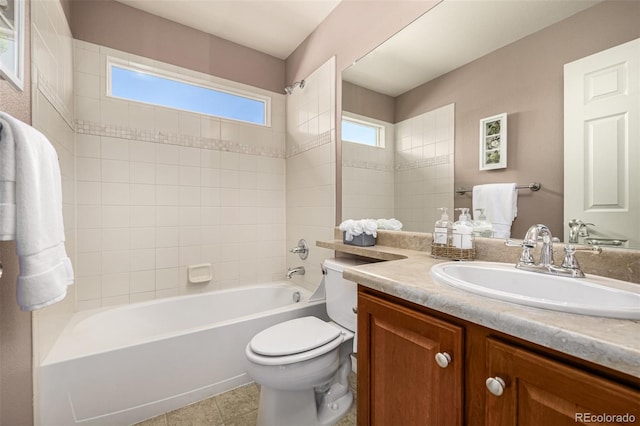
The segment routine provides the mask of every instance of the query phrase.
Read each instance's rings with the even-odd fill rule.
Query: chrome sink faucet
[[[547,267],[554,264],[553,238],[548,227],[542,224],[537,224],[530,227],[525,235],[522,245],[523,249],[523,255],[526,251],[528,255],[525,260],[521,255],[521,261],[528,266],[534,264],[533,259],[529,250],[536,248],[538,240],[541,237],[543,244],[540,252],[540,256],[538,265]]]
[[[554,240],[548,227],[542,224],[537,224],[530,227],[525,235],[524,239],[521,243],[511,240],[506,240],[505,245],[522,247],[522,252],[516,268],[534,272],[572,277],[584,277],[584,274],[579,265],[577,260],[574,256],[576,251],[590,251],[601,253],[601,248],[597,246],[593,246],[584,248],[575,246],[571,244],[566,244],[564,249],[565,255],[561,266],[554,265]],[[539,239],[543,240],[538,263],[534,261],[531,250],[536,248]]]
[[[589,235],[588,230],[588,226],[594,226],[594,223],[586,223],[581,220],[577,219],[571,219],[568,224],[570,229],[569,238],[569,243],[574,244],[579,242],[579,237],[588,237]]]
[[[304,275],[305,273],[305,268],[302,266],[298,266],[300,267],[288,268],[287,273],[286,275],[288,279],[291,279],[292,275],[296,274],[299,275]]]

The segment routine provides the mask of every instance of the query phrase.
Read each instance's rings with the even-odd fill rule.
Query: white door
[[[640,47],[640,39],[635,40],[564,65],[564,222],[565,226],[572,218],[595,224],[589,230],[590,236],[605,239],[628,239],[626,246],[640,248]],[[565,229],[565,241],[568,240],[568,225]]]

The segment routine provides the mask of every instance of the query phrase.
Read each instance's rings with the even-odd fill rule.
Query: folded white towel
[[[401,230],[403,226],[403,224],[398,220],[394,218],[390,218],[392,219],[379,219],[375,222],[377,222],[378,229],[387,230]]]
[[[15,184],[15,143],[0,143],[0,241],[15,240],[16,224]],[[3,140],[13,140],[13,133],[10,126],[5,125],[0,120],[0,142]]]
[[[4,186],[0,203],[3,207],[1,221],[3,239],[15,237],[20,266],[17,287],[17,300],[22,310],[35,310],[49,305],[61,300],[65,297],[68,285],[73,284],[73,270],[64,246],[65,241],[62,208],[61,176],[56,151],[44,135],[32,127],[1,111],[0,122],[2,126],[0,133],[0,165],[3,169],[0,178]],[[5,220],[4,213],[9,211],[14,203],[14,229],[11,228],[10,212]],[[11,185],[12,177],[16,185],[12,200],[11,191],[7,190]],[[13,149],[7,145],[13,145]]]
[[[493,225],[493,236],[496,238],[509,238],[513,221],[517,215],[517,185],[514,183],[503,183],[499,184],[495,184],[477,185],[473,187],[473,197],[474,219],[477,219],[475,209],[483,208],[486,217]]]
[[[339,229],[345,233],[345,241],[352,241],[354,236],[358,236],[364,233],[376,237],[377,235],[377,224],[375,220],[371,219],[362,219],[358,220],[348,219],[339,224]]]

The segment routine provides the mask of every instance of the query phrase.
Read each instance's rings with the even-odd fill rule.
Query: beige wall
[[[389,123],[395,123],[395,98],[356,85],[343,80],[342,83],[342,110],[345,112],[350,112],[383,121]]]
[[[156,60],[280,93],[285,86],[284,71],[284,61],[266,54],[202,32],[111,0],[72,0],[71,5],[71,27],[74,38],[80,40],[124,51]]]
[[[31,357],[32,353],[31,334],[31,312],[20,312],[16,299],[16,284],[18,272],[18,264],[14,242],[0,242],[0,259],[3,265],[3,274],[0,280],[0,425],[29,425],[33,423],[32,406],[32,376]],[[17,91],[5,81],[0,80],[0,109],[27,123],[31,123],[31,78],[30,69],[31,59],[30,50],[31,32],[28,25],[25,32],[24,91]],[[26,1],[25,21],[30,23],[30,2]]]
[[[537,181],[544,186],[539,192],[519,191],[518,214],[512,229],[512,237],[522,237],[531,223],[544,223],[561,236],[563,228],[563,64],[633,39],[640,37],[640,1],[607,1],[475,61],[398,97],[396,101],[396,122],[455,101],[455,185],[470,188],[475,184],[514,181],[521,184]],[[478,120],[503,112],[508,113],[508,169],[493,171],[478,171]],[[455,196],[456,207],[471,207],[471,196]]]

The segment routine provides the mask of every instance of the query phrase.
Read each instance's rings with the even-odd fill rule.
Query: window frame
[[[368,120],[363,118],[357,117],[354,115],[343,113],[342,121],[346,121],[375,129],[376,133],[376,144],[374,145],[351,140],[345,139],[341,128],[341,137],[343,142],[347,142],[357,144],[363,146],[377,148],[385,148],[385,139],[386,137],[385,132],[386,128],[385,125],[379,123],[372,120]]]
[[[115,99],[163,108],[171,109],[204,116],[264,127],[271,127],[271,113],[272,99],[270,96],[262,95],[245,90],[209,81],[188,75],[179,74],[175,72],[114,57],[107,56],[106,61],[106,96]],[[245,120],[186,109],[178,107],[164,105],[113,95],[112,86],[112,68],[113,66],[126,70],[189,85],[198,87],[252,100],[260,102],[264,105],[263,124]],[[188,69],[187,72],[193,72]]]

